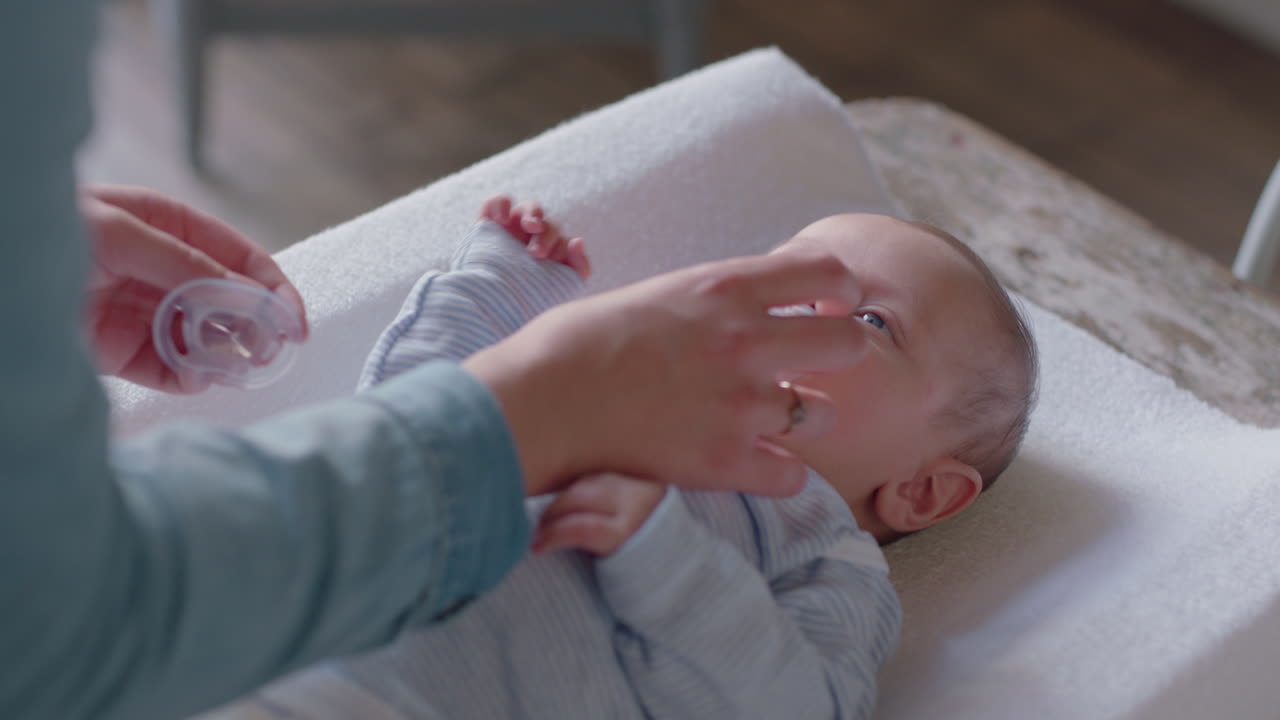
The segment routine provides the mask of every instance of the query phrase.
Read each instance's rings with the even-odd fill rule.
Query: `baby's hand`
[[[579,237],[566,239],[553,222],[544,218],[543,209],[536,203],[526,202],[512,207],[512,200],[503,194],[489,198],[482,207],[481,218],[490,220],[502,226],[508,233],[527,246],[529,253],[536,258],[549,259],[567,265],[573,269],[585,280],[590,274],[590,265],[585,252],[584,240]]]
[[[583,476],[560,493],[542,513],[533,537],[532,550],[540,554],[566,549],[580,549],[602,557],[612,554],[643,525],[662,499],[666,490],[666,485],[611,473]]]

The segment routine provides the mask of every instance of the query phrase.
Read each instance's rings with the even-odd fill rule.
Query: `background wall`
[[[1178,0],[1179,3],[1221,23],[1225,26],[1252,38],[1261,44],[1274,50],[1280,51],[1280,3],[1275,0]]]
[[[708,33],[708,61],[764,45],[778,45],[844,99],[911,94],[940,102],[1000,133],[1224,262],[1230,260],[1258,195],[1280,152],[1280,56],[1166,0],[715,0]],[[198,178],[186,168],[179,145],[168,48],[150,21],[145,0],[115,0],[104,5],[104,34],[97,63],[98,129],[81,162],[85,179],[154,185],[230,221],[274,249],[379,205],[583,112],[642,89],[658,80],[650,50],[531,38],[522,44],[498,39],[225,37],[213,46],[206,151],[212,174]]]

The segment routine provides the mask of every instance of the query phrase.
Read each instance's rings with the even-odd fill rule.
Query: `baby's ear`
[[[876,494],[875,509],[880,521],[898,533],[908,533],[921,530],[954,516],[970,506],[982,490],[982,480],[979,472],[970,465],[951,457],[941,457],[924,466],[915,477],[889,483]]]

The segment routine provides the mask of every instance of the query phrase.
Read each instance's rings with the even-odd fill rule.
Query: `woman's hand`
[[[551,309],[508,338],[471,356],[463,365],[491,389],[502,406],[517,447],[529,495],[552,491],[583,475],[606,470],[693,488],[738,490],[765,495],[787,495],[802,489],[806,473],[800,461],[768,440],[770,436],[819,434],[831,425],[835,413],[828,399],[814,391],[778,385],[779,381],[803,372],[828,372],[853,365],[865,351],[865,334],[845,317],[770,316],[769,308],[828,300],[856,305],[861,294],[844,264],[825,253],[799,250],[699,265]]]
[[[156,308],[171,289],[196,278],[231,278],[270,289],[296,309],[303,322],[303,336],[293,340],[306,339],[305,309],[300,295],[267,252],[217,219],[150,189],[102,185],[82,187],[80,205],[90,238],[93,260],[87,285],[87,323],[100,372],[169,392],[199,392],[207,387],[186,385],[163,363],[152,343],[152,321]]]

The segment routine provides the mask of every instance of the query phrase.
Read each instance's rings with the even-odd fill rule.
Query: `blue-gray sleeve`
[[[642,705],[652,718],[681,717],[734,720],[754,718],[838,719],[869,718],[876,704],[878,673],[895,646],[901,622],[900,606],[884,569],[860,561],[862,557],[880,555],[872,540],[846,534],[828,546],[826,528],[790,527],[788,532],[769,518],[762,518],[764,533],[782,539],[783,546],[768,552],[808,557],[767,577],[732,544],[712,533],[689,513],[678,492],[670,491],[647,524],[617,552],[596,562],[596,574],[604,597],[620,624],[614,646]]]
[[[115,447],[109,442],[107,405],[79,328],[87,254],[75,204],[73,155],[89,124],[87,71],[97,5],[89,0],[10,0],[0,10],[0,252],[0,382],[5,400],[0,406],[0,643],[8,655],[0,679],[0,718],[177,718],[242,693],[312,659],[384,643],[406,624],[429,622],[494,584],[523,553],[529,536],[517,459],[499,407],[485,388],[454,365],[424,367],[366,395],[275,419],[239,432],[192,425],[170,428]]]

